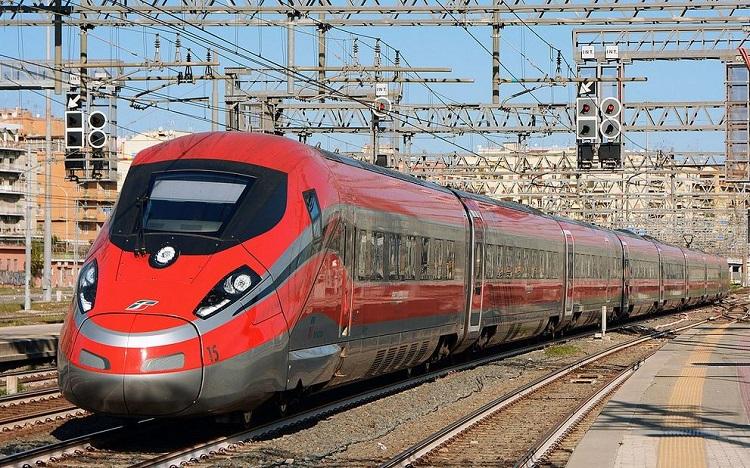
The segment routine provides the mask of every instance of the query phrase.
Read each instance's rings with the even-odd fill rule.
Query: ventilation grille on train
[[[366,375],[371,376],[385,373],[413,365],[421,360],[427,352],[429,341],[425,341],[421,343],[417,343],[384,349],[378,351],[374,360]]]

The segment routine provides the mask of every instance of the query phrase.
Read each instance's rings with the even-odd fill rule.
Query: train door
[[[478,332],[481,327],[481,319],[483,304],[484,274],[484,241],[485,223],[477,206],[473,203],[467,203],[471,227],[472,254],[471,263],[471,270],[469,314],[469,320],[468,333]]]
[[[567,230],[564,230],[565,240],[565,292],[564,317],[571,317],[573,312],[573,298],[574,276],[575,241],[571,232]]]
[[[344,263],[342,271],[342,303],[339,322],[339,337],[343,339],[350,338],[352,333],[352,311],[354,291],[354,283],[355,271],[354,264],[356,243],[354,237],[355,230],[350,225],[344,224],[342,231],[342,259]]]
[[[658,264],[657,273],[659,276],[659,285],[658,283],[659,291],[659,303],[660,305],[664,303],[664,289],[665,291],[664,282],[664,272],[662,256],[662,250],[657,245],[658,260]]]
[[[605,286],[605,300],[608,304],[610,302],[611,292],[611,272],[610,249],[610,240],[607,238],[605,238],[605,251],[606,253],[604,257],[602,257],[606,271],[605,276],[606,285]]]
[[[707,271],[707,265],[706,258],[704,255],[702,258],[703,270],[704,270],[703,281],[703,295],[707,295],[708,294],[707,285],[708,278]]]
[[[629,308],[630,286],[630,279],[631,277],[629,255],[629,247],[626,241],[621,241],[623,249],[623,262],[622,264],[623,280],[621,313],[624,315],[628,313]]]

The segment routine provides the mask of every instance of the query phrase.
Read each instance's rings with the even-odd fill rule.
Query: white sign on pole
[[[614,60],[619,59],[619,46],[615,45],[607,45],[605,48],[605,58],[609,60]]]
[[[381,96],[388,96],[388,84],[386,83],[377,83],[376,82],[375,87],[376,96],[380,97]]]
[[[595,59],[595,49],[593,45],[584,45],[586,46],[581,46],[581,58],[585,60],[588,59]]]

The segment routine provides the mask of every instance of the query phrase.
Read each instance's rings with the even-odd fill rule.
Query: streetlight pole
[[[45,160],[45,202],[44,225],[44,247],[43,284],[43,300],[49,302],[52,300],[51,281],[51,258],[52,254],[51,237],[51,181],[52,141],[52,104],[51,90],[46,90],[46,136],[45,141],[46,145]],[[47,49],[46,54],[48,63],[51,60],[50,27],[47,27]]]
[[[31,272],[31,252],[32,240],[31,231],[32,227],[31,216],[31,178],[30,174],[31,168],[31,151],[29,147],[27,150],[27,159],[26,163],[27,169],[25,173],[26,180],[25,199],[25,275],[24,298],[24,310],[31,310],[31,296],[30,292]]]

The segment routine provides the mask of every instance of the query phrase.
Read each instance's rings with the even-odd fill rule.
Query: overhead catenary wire
[[[231,44],[228,40],[209,31],[197,27],[167,11],[156,6],[155,8],[172,17],[184,23],[188,26],[193,26],[203,32],[235,47],[235,51],[209,40],[204,37],[175,26],[169,23],[161,22],[169,28],[187,36],[194,40],[210,44],[260,65],[271,66],[275,72],[282,72],[288,76],[293,76],[298,78],[303,81],[313,84],[323,89],[328,89],[335,97],[351,100],[367,107],[369,103],[363,102],[357,98],[345,94],[338,90],[305,75],[295,70],[290,69],[269,59],[236,44]],[[400,121],[421,131],[429,134],[436,138],[477,156],[483,158],[484,156],[478,154],[472,150],[464,147],[428,129],[423,128],[411,122],[409,117],[391,113],[390,117]],[[483,49],[489,53],[489,50],[464,26],[462,27],[480,44]],[[129,7],[125,4],[119,3],[119,5],[129,10],[142,16],[147,16]],[[572,130],[572,128],[560,120],[559,116],[553,115],[555,119],[568,129]],[[535,95],[533,95],[533,91],[524,86],[524,87],[540,105],[543,105]],[[237,49],[240,49],[250,54],[250,56],[238,53]],[[501,63],[502,66],[516,79],[512,72]],[[242,65],[241,63],[235,60],[230,59],[236,63]],[[447,9],[446,11],[449,15],[453,16]],[[446,8],[438,2],[444,10]],[[113,1],[114,5],[119,2]],[[483,135],[485,132],[478,132]],[[155,108],[160,109],[156,105]]]
[[[317,84],[320,88],[328,91],[344,99],[350,100],[368,108],[370,104],[355,97],[349,96],[342,92],[303,74],[240,46],[239,49],[250,55],[236,54],[256,64],[273,67],[277,68],[287,74],[306,82]],[[471,153],[480,158],[485,157],[472,150],[456,143],[436,133],[410,122],[408,118],[404,118],[397,113],[387,112],[388,116],[392,118],[400,121],[434,137],[464,151]],[[222,50],[231,53],[235,53],[229,48],[199,35],[192,33],[185,29],[176,28],[171,24],[159,21],[164,25],[172,29],[176,29],[192,38],[196,38]],[[189,26],[196,27],[183,19],[155,5],[154,8],[171,17]],[[134,13],[138,14],[142,16],[147,16],[116,0],[112,0],[113,4],[123,7]],[[197,28],[218,40],[229,43],[226,39],[208,30]]]

